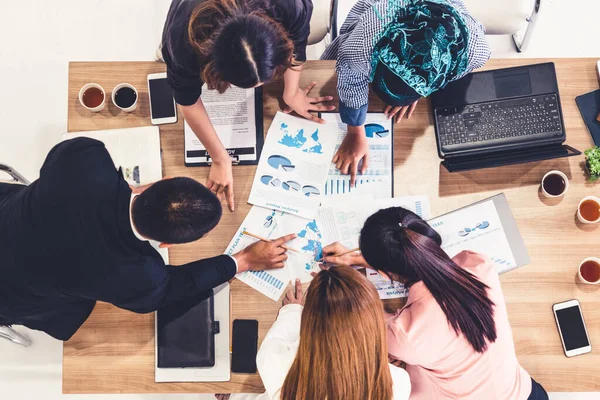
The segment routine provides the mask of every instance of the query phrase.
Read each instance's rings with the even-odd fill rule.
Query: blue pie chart
[[[390,131],[384,128],[382,125],[374,123],[370,123],[365,125],[366,136],[369,138],[383,138],[387,137],[390,133]]]
[[[320,192],[316,187],[308,185],[302,188],[302,192],[305,196],[309,197],[314,196],[319,196],[320,194]]]
[[[296,192],[300,190],[300,184],[294,181],[288,181],[282,183],[282,188],[287,191],[289,191]]]
[[[281,155],[273,155],[269,157],[267,161],[269,165],[275,169],[281,169],[287,172],[293,171],[295,169],[295,165],[286,157]]]

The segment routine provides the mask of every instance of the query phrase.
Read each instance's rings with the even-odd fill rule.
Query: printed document
[[[499,273],[505,270],[515,268],[517,264],[494,203],[492,199],[472,205],[433,219],[427,222],[442,236],[442,247],[451,258],[463,250],[470,250],[487,256],[493,261]]]
[[[257,241],[258,240],[242,233],[246,231],[269,240],[273,240],[291,233],[296,233],[298,237],[285,245],[300,252],[296,253],[292,251],[287,252],[288,258],[284,268],[265,271],[250,271],[236,275],[238,279],[275,301],[279,300],[291,280],[300,279],[303,283],[312,280],[311,272],[316,272],[320,271],[316,261],[322,257],[322,233],[314,220],[308,220],[282,212],[254,206],[251,210],[234,236],[226,250],[225,254],[232,255],[238,252]]]
[[[373,195],[377,198],[391,198],[393,194],[393,128],[392,121],[387,119],[382,113],[367,113],[365,127],[369,149],[369,155],[368,168],[364,175],[357,175],[355,186],[357,190],[362,184],[375,183]],[[350,187],[350,176],[341,174],[332,162],[325,186],[325,196],[344,194],[352,192],[356,189]],[[336,129],[337,135],[336,152],[341,145],[347,133],[347,125],[341,122],[340,113],[322,113],[321,117],[330,125]],[[360,172],[362,161],[357,168]]]
[[[275,117],[268,132],[256,173],[248,202],[254,205],[285,212],[305,218],[310,219],[314,218],[323,196],[325,182],[335,147],[336,139],[335,131],[328,126],[278,112]]]
[[[201,98],[211,121],[221,141],[231,156],[239,156],[241,161],[247,159],[256,160],[257,135],[256,126],[255,89],[243,89],[232,86],[225,92],[220,94],[215,90],[209,90],[205,84],[202,90]],[[184,134],[185,138],[185,160],[186,164],[201,163],[206,163],[208,154],[205,147],[199,140],[189,125],[185,122]]]

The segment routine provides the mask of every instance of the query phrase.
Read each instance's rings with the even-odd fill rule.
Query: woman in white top
[[[347,267],[334,267],[317,274],[311,284],[304,299],[301,283],[296,281],[295,290],[290,290],[284,300],[277,319],[263,341],[257,356],[257,367],[267,392],[260,395],[232,395],[230,400],[308,400],[326,399],[363,400],[407,400],[410,394],[410,381],[406,371],[388,363],[387,336],[382,303],[375,288],[359,272]]]

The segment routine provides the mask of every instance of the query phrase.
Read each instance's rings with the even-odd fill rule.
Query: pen
[[[329,256],[334,256],[339,257],[358,251],[360,251],[360,248],[354,248],[356,249],[349,250],[344,252],[340,254],[337,254],[333,253],[327,255]],[[323,262],[324,258],[323,256],[318,262]]]
[[[243,231],[242,234],[245,235],[249,236],[262,241],[266,242],[270,242],[272,240],[267,239],[251,233],[247,231]],[[299,251],[295,249],[283,245],[281,247],[288,251],[299,253]]]

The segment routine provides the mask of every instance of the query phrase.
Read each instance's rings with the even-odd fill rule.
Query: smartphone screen
[[[149,79],[149,87],[151,102],[151,109],[152,119],[171,118],[176,115],[173,93],[171,88],[168,83],[166,78],[160,79]]]
[[[566,351],[570,351],[584,347],[590,346],[580,308],[577,306],[561,309],[555,311],[557,318],[559,327],[564,343]]]
[[[231,370],[235,373],[257,373],[256,361],[258,340],[258,321],[254,320],[233,320],[232,348],[232,359]]]

